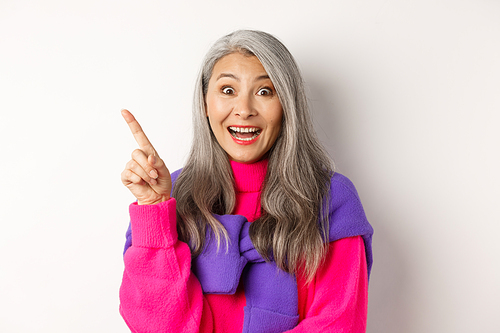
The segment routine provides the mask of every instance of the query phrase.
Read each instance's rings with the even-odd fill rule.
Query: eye
[[[223,95],[224,94],[230,95],[235,93],[233,92],[235,92],[233,88],[229,87],[223,87],[221,91],[222,91]]]
[[[268,87],[264,88],[263,88],[258,91],[257,95],[263,96],[267,96],[272,95],[273,92],[271,88],[266,88]]]

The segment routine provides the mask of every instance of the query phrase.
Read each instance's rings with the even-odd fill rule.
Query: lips
[[[263,130],[257,127],[247,126],[230,126],[229,125],[228,130],[231,135],[236,142],[241,143],[237,141],[240,141],[246,143],[250,143],[254,141],[261,133],[262,131]]]

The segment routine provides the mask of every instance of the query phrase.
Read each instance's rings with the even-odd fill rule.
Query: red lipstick
[[[227,129],[231,136],[234,142],[240,145],[250,145],[254,143],[259,137],[262,131],[259,127],[253,126],[241,126],[231,125]],[[245,129],[248,128],[253,129],[249,131],[241,131],[241,129]]]

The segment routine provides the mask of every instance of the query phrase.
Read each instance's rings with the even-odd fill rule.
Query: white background
[[[217,38],[238,28],[265,30],[279,37],[295,56],[303,72],[320,137],[335,160],[339,171],[354,181],[375,231],[374,244],[375,261],[370,286],[368,333],[500,332],[499,188],[500,34],[500,0],[408,0],[238,1],[27,1],[1,0],[0,5],[0,332],[128,332],[118,312],[118,293],[123,267],[122,252],[131,196],[120,181],[120,173],[136,144],[120,114],[121,107],[132,110],[172,171],[183,166],[191,141],[191,102],[194,83],[203,55]]]

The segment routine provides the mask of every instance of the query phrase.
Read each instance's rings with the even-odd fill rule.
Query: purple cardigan
[[[199,280],[205,293],[228,294],[234,294],[241,278],[243,279],[247,304],[245,308],[243,332],[283,332],[296,326],[298,322],[298,294],[295,276],[279,270],[274,262],[265,262],[255,249],[250,239],[248,232],[250,224],[244,216],[238,215],[213,215],[222,223],[228,232],[230,241],[227,252],[222,250],[226,248],[226,243],[221,244],[221,250],[217,252],[215,242],[207,241],[201,254],[192,260],[192,270]],[[331,180],[329,206],[329,222],[330,230],[328,242],[332,242],[347,237],[359,236],[363,238],[365,246],[368,275],[370,275],[373,258],[371,245],[372,241],[373,229],[367,220],[356,189],[349,179],[339,173],[335,173]],[[132,245],[131,228],[129,224],[124,252]],[[176,180],[181,170],[172,173],[172,184]]]

